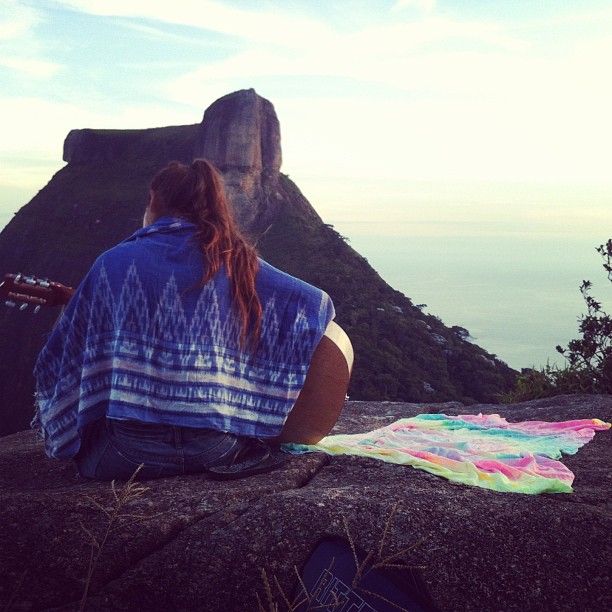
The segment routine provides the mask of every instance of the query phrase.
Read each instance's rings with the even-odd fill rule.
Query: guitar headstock
[[[18,274],[6,274],[3,281],[0,285],[0,298],[5,300],[5,305],[12,307],[17,307],[21,310],[25,310],[30,305],[34,306],[34,312],[37,313],[42,306],[46,307],[67,304],[75,289],[58,283],[30,275]]]

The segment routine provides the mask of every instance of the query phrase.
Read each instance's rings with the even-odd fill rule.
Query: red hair
[[[177,162],[171,162],[154,176],[150,188],[161,200],[163,212],[184,218],[196,225],[195,235],[203,255],[205,266],[200,286],[203,286],[215,276],[223,265],[230,282],[232,303],[242,322],[241,346],[248,344],[253,350],[257,345],[261,329],[262,307],[254,284],[259,265],[255,248],[245,240],[235,224],[229,207],[220,173],[210,162],[204,159],[196,159],[190,166]]]

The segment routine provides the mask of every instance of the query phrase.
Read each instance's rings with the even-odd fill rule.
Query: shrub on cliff
[[[524,401],[568,393],[597,393],[612,394],[612,316],[602,309],[602,304],[591,296],[592,282],[584,279],[580,287],[588,311],[580,317],[579,328],[582,337],[569,342],[567,347],[556,346],[556,350],[567,359],[568,364],[564,369],[548,365],[541,370],[532,369],[525,370],[518,376],[514,391],[501,397],[504,402]],[[596,249],[604,261],[603,266],[607,274],[608,280],[612,283],[612,238]]]

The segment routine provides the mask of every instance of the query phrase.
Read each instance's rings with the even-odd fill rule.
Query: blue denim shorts
[[[200,429],[127,420],[109,419],[104,418],[89,425],[81,431],[81,449],[74,458],[81,476],[101,480],[128,480],[139,466],[143,466],[138,473],[138,480],[205,472],[207,468],[231,464],[233,460],[249,443],[249,439],[229,433],[208,429]]]

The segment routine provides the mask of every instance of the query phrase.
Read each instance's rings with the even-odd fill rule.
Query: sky
[[[611,237],[612,221],[612,116],[612,4],[607,0],[281,0],[0,0],[0,229],[62,166],[62,142],[74,128],[138,128],[199,123],[206,108],[224,94],[251,87],[274,104],[281,125],[284,173],[289,174],[326,222],[334,224],[391,284],[450,324],[469,328],[477,342],[517,367],[546,362],[556,343],[570,340],[581,306],[577,288],[582,276],[597,280],[600,265],[594,247]],[[547,337],[534,340],[545,326]]]

